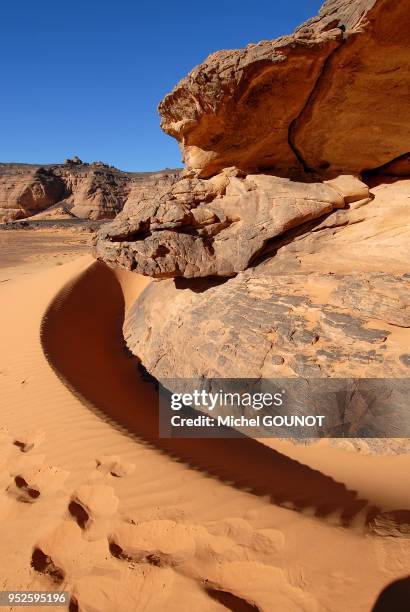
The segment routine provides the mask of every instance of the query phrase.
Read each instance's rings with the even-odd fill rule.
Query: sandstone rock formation
[[[146,191],[130,200],[114,221],[101,230],[95,244],[96,256],[114,267],[120,267],[160,279],[149,286],[129,311],[124,328],[126,343],[155,377],[407,377],[410,362],[407,331],[410,326],[409,250],[410,226],[408,160],[410,146],[408,90],[409,75],[408,12],[403,4],[386,0],[328,0],[318,16],[297,29],[294,35],[249,46],[245,50],[217,52],[189,74],[160,105],[163,128],[182,143],[187,168],[180,179],[157,192]]]
[[[0,221],[7,221],[24,218],[32,215],[52,205],[64,196],[65,190],[64,182],[59,177],[54,175],[49,169],[37,166],[13,164],[0,164]]]
[[[202,176],[209,176],[232,164],[251,172],[269,169],[287,175],[304,170],[356,173],[380,166],[409,151],[410,135],[409,76],[410,14],[406,3],[393,0],[327,0],[317,17],[300,26],[293,35],[249,45],[244,49],[214,53],[182,80],[160,105],[163,129],[179,140],[183,148],[185,164],[190,168],[199,169]]]
[[[106,230],[101,232],[97,244],[97,252],[109,263],[155,277],[180,276],[190,277],[209,276],[229,276],[246,269],[250,263],[261,251],[269,240],[300,224],[322,216],[337,208],[342,208],[350,201],[368,198],[368,187],[353,177],[343,177],[323,183],[302,183],[264,174],[242,176],[232,168],[208,180],[191,177],[183,178],[158,194],[153,190],[137,200],[130,200],[123,212]]]
[[[63,165],[55,168],[54,172],[64,181],[66,192],[65,205],[70,214],[81,219],[111,219],[121,211],[130,189],[130,178],[128,174],[111,167],[101,164],[92,164],[74,163],[69,160]]]
[[[344,211],[344,216],[338,219],[339,212],[287,243],[278,240],[264,261],[225,282],[205,279],[199,281],[169,280],[152,283],[130,310],[124,328],[127,344],[156,378],[179,377],[283,377],[302,376],[311,377],[408,376],[410,364],[406,330],[410,328],[410,280],[408,272],[408,254],[410,215],[408,204],[410,183],[407,179],[399,188],[397,184],[373,190],[375,198],[371,203]]]
[[[169,170],[150,173],[126,173],[101,162],[84,163],[77,157],[59,165],[40,166],[24,164],[0,164],[0,222],[6,222],[33,216],[58,204],[60,211],[68,217],[97,220],[104,219],[113,219],[122,209],[130,193],[135,197],[135,193],[141,191],[148,185],[154,189],[157,181],[161,182],[175,180],[179,171]]]
[[[187,169],[182,179],[168,189],[134,198],[111,226],[104,228],[96,246],[96,254],[109,263],[155,277],[181,276],[190,277],[214,275],[229,276],[247,268],[272,239],[309,220],[318,218],[353,201],[343,190],[350,180],[356,201],[367,197],[366,187],[344,177],[370,169],[406,175],[410,136],[407,119],[409,68],[407,12],[401,3],[393,3],[389,0],[332,0],[325,3],[318,16],[304,24],[292,35],[250,46],[243,50],[217,52],[192,71],[161,103],[162,127],[183,144]],[[330,179],[341,185],[340,198],[334,192],[336,183],[322,182]],[[339,83],[341,88],[337,95],[333,90]],[[368,134],[362,132],[371,120]]]

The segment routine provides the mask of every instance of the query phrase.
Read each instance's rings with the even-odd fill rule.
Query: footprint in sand
[[[21,434],[14,439],[14,445],[18,447],[21,451],[25,453],[30,451],[34,448],[39,446],[43,442],[45,438],[45,432],[41,430],[30,430]]]
[[[68,509],[72,520],[67,520],[50,533],[37,541],[32,552],[31,565],[43,588],[61,587],[73,593],[69,610],[86,612],[97,609],[101,612],[111,612],[121,604],[123,612],[137,609],[141,601],[146,599],[147,609],[153,612],[160,606],[177,605],[182,587],[186,600],[175,609],[206,611],[227,609],[256,612],[266,606],[266,582],[273,581],[280,603],[291,602],[290,609],[313,610],[315,603],[309,594],[291,584],[282,569],[251,560],[252,550],[260,557],[261,551],[268,556],[282,549],[285,543],[281,533],[273,529],[254,530],[246,521],[235,518],[203,525],[184,524],[171,520],[159,519],[136,523],[120,521],[118,515],[119,502],[111,486],[97,484],[85,484],[77,488],[71,496]],[[25,474],[27,487],[35,489],[35,479]],[[37,470],[38,477],[44,472]],[[98,608],[92,607],[98,601]]]
[[[238,520],[239,524],[230,525],[228,520],[224,525],[215,524],[208,526],[176,523],[176,521],[160,519],[130,524],[120,523],[109,536],[109,546],[111,554],[115,557],[136,563],[146,563],[163,567],[177,567],[194,560],[205,563],[219,563],[255,559],[265,556],[272,561],[284,549],[285,541],[282,532],[272,529],[253,530],[245,521]]]
[[[82,537],[82,532],[78,525],[71,521],[66,521],[49,534],[38,541],[33,549],[31,561],[31,566],[37,573],[42,574],[49,580],[57,584],[78,579],[96,565],[103,569],[107,555],[107,542],[101,538],[98,542],[89,542]]]
[[[105,474],[109,474],[115,477],[124,477],[132,474],[135,470],[135,465],[126,461],[122,460],[119,456],[115,455],[105,455],[107,456],[102,456],[96,459],[96,466],[99,471]]]
[[[275,594],[275,610],[285,610],[291,612],[317,612],[319,606],[314,596],[302,588],[292,585],[286,571],[281,568],[267,565],[253,561],[245,560],[209,565],[205,587],[210,596],[219,601],[229,609],[247,611],[272,610],[272,590]],[[265,585],[269,585],[268,590]]]
[[[72,494],[68,509],[69,513],[75,520],[81,529],[87,532],[87,539],[93,540],[98,539],[105,534],[109,526],[114,515],[118,512],[119,499],[115,496],[113,488],[106,485],[94,484],[92,485],[82,485]]]
[[[0,463],[2,470],[4,485],[7,494],[21,502],[32,503],[48,494],[56,492],[62,488],[68,476],[69,472],[50,465],[44,465],[45,455],[31,454],[25,454],[39,444],[44,438],[44,431],[29,431],[17,437],[13,437],[3,427],[0,431]],[[21,450],[22,454],[17,451],[16,447]]]
[[[109,536],[109,546],[111,554],[117,558],[138,563],[146,563],[162,567],[175,566],[193,557],[196,551],[196,544],[192,528],[169,520],[153,520],[135,525],[123,523]]]
[[[274,584],[278,599],[278,609],[301,610],[308,612],[316,610],[316,603],[311,594],[292,584],[284,571],[280,567],[272,566],[274,555],[284,547],[285,541],[280,531],[272,529],[255,530],[244,521],[233,519],[219,524],[215,523],[205,527],[201,525],[186,525],[167,520],[158,520],[148,521],[137,524],[120,524],[109,537],[109,548],[113,557],[131,563],[128,567],[138,569],[142,564],[171,569],[198,584],[212,601],[228,609],[247,612],[268,609],[269,597],[266,592],[266,584]],[[266,565],[259,561],[261,552],[266,554]],[[251,557],[255,553],[254,561]]]
[[[207,524],[206,528],[209,534],[234,541],[238,547],[244,548],[256,553],[255,559],[260,557],[262,554],[272,558],[281,553],[285,547],[285,536],[281,531],[273,528],[255,529],[245,520],[241,518],[229,518],[221,521],[217,521]]]
[[[28,466],[20,471],[14,476],[14,480],[7,489],[8,493],[13,496],[19,501],[27,503],[33,503],[40,498],[59,491],[63,486],[70,473],[54,466],[44,465],[33,467]]]
[[[74,587],[70,607],[70,612],[111,612],[115,611],[126,612],[135,612],[141,610],[145,612],[156,612],[160,610],[186,612],[225,612],[230,609],[239,612],[247,612],[247,608],[238,607],[234,608],[228,608],[210,597],[200,584],[195,581],[180,575],[169,568],[157,568],[153,566],[146,566],[137,571],[124,571],[116,576],[97,576],[89,575],[77,581]]]

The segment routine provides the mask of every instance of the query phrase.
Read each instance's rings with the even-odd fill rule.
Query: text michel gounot
[[[250,417],[246,417],[243,415],[237,417],[230,415],[213,417],[202,415],[192,418],[186,418],[179,415],[173,415],[171,418],[171,425],[175,427],[234,427],[238,428],[255,427],[307,427],[322,426],[325,416],[317,416],[309,415],[305,416],[299,415],[288,415],[284,416],[278,415],[273,416],[269,415]]]
[[[177,415],[171,416],[171,425],[175,427],[258,427],[262,426],[269,427],[307,427],[322,426],[325,416],[311,415],[257,415],[251,417],[243,415],[238,416],[230,415],[220,415],[213,417],[205,415],[199,415],[195,417],[184,417]],[[229,406],[234,407],[250,407],[257,411],[272,406],[279,407],[283,405],[283,393],[227,393],[222,391],[211,393],[204,390],[196,390],[192,393],[185,393],[181,394],[175,393],[171,395],[171,410],[178,411],[184,406],[190,406],[213,411],[217,405],[225,408]]]

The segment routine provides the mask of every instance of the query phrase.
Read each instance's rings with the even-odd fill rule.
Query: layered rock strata
[[[120,215],[98,236],[97,253],[108,263],[154,277],[175,277],[230,276],[246,269],[270,240],[297,226],[323,216],[335,209],[344,208],[349,201],[369,198],[367,186],[352,177],[342,177],[322,183],[303,183],[264,174],[242,176],[236,169],[229,169],[207,180],[191,177],[183,178],[160,192],[149,191],[137,200],[130,200]]]
[[[54,207],[49,216],[54,216],[57,206],[59,215],[64,214],[68,217],[93,220],[112,219],[121,211],[130,194],[134,197],[137,192],[142,192],[147,187],[155,190],[156,186],[176,179],[179,171],[167,170],[156,173],[126,173],[101,162],[87,164],[76,158],[59,165],[40,166],[24,164],[0,164],[0,222],[7,222],[34,216]]]
[[[33,215],[51,206],[65,195],[65,186],[63,181],[47,168],[14,164],[0,164],[0,222],[5,222]]]

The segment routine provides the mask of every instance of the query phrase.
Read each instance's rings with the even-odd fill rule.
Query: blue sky
[[[1,78],[0,111],[0,161],[15,161],[37,163],[59,162],[76,154],[86,161],[101,160],[125,170],[150,170],[181,165],[178,144],[160,130],[157,104],[188,71],[215,50],[241,47],[249,43],[289,33],[302,21],[315,14],[322,3],[318,0],[209,0],[205,2],[125,0],[14,0],[4,0],[1,10],[0,27]]]

